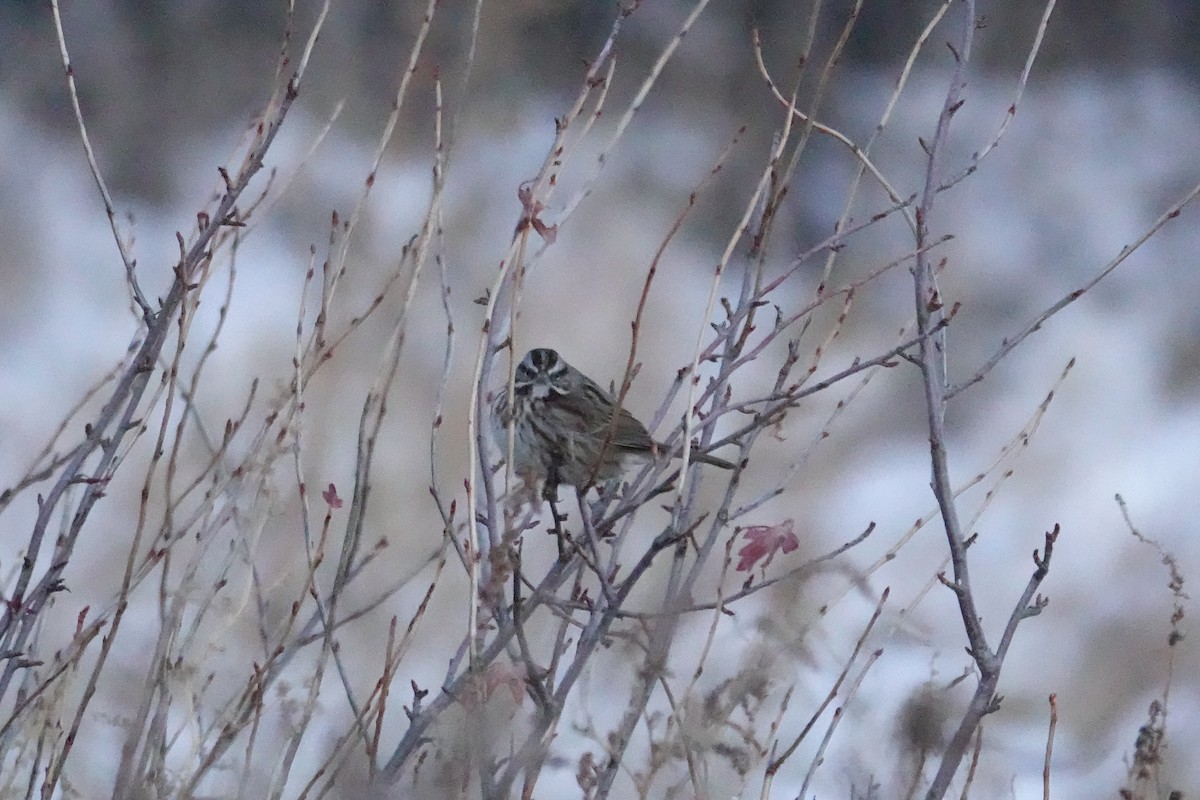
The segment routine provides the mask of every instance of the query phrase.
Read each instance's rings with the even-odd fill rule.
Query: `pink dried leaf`
[[[795,520],[789,518],[776,525],[759,525],[746,527],[743,531],[745,543],[738,552],[737,571],[750,571],[762,559],[761,568],[765,570],[769,565],[777,552],[790,553],[798,548],[800,542],[793,529]]]

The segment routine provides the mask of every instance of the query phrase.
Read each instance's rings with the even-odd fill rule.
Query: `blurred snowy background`
[[[1058,797],[1115,796],[1149,702],[1164,691],[1170,597],[1156,553],[1131,539],[1113,496],[1122,493],[1140,530],[1174,552],[1187,579],[1200,575],[1200,209],[1188,208],[1116,272],[1025,343],[984,382],[959,396],[949,412],[956,483],[987,467],[1035,410],[1072,356],[1078,361],[977,529],[974,576],[986,627],[995,637],[1033,567],[1028,555],[1057,522],[1063,529],[1046,591],[1051,606],[1021,628],[1002,682],[1003,710],[987,720],[978,796],[1038,795],[1049,693],[1059,695],[1054,784]],[[951,376],[962,379],[1044,308],[1085,282],[1200,178],[1200,3],[1109,1],[1059,7],[1011,130],[977,173],[941,198],[934,230],[953,235],[941,289],[963,307],[951,330]],[[741,124],[749,131],[665,258],[639,353],[645,362],[629,404],[648,416],[706,323],[701,317],[712,267],[741,211],[781,115],[755,70],[749,31],[754,20],[777,78],[786,80],[809,13],[788,0],[715,2],[684,42],[595,188],[546,254],[527,290],[517,349],[549,345],[602,382],[620,378],[643,274],[673,219]],[[465,475],[464,394],[480,315],[475,299],[490,284],[519,212],[515,187],[534,173],[613,15],[611,2],[510,0],[485,6],[476,68],[464,98],[459,80],[472,3],[444,2],[400,129],[389,149],[352,256],[347,291],[367,299],[417,225],[429,192],[433,64],[440,65],[455,119],[446,198],[447,260],[460,339],[447,437],[464,439],[448,449],[438,478],[452,493]],[[119,258],[77,136],[46,3],[3,0],[0,20],[0,487],[15,481],[76,399],[120,358],[133,332]],[[64,4],[65,27],[97,156],[135,245],[146,293],[164,292],[177,254],[174,231],[189,231],[234,148],[269,93],[283,4],[187,0],[169,3],[80,0]],[[345,215],[359,193],[424,3],[336,3],[311,63],[309,81],[272,155],[281,166],[295,164],[339,101],[346,107],[328,138],[239,256],[239,283],[203,407],[218,421],[236,414],[255,374],[267,385],[288,379],[302,276],[335,208]],[[793,490],[761,510],[763,523],[793,516],[810,555],[851,537],[874,521],[878,532],[847,561],[864,568],[932,507],[923,406],[915,369],[900,367],[877,377],[796,476]],[[846,796],[873,776],[891,798],[906,786],[901,707],[931,677],[941,687],[966,667],[962,626],[949,591],[938,587],[910,616],[890,617],[883,660],[868,677],[820,772],[819,797]],[[801,681],[800,719],[824,692],[883,586],[892,586],[895,612],[930,580],[946,550],[936,526],[926,527],[895,561],[860,584],[852,569],[748,602],[722,634],[731,658],[755,642],[796,639],[818,621],[802,652],[771,667],[782,682]],[[428,496],[427,436],[445,329],[432,277],[422,286],[369,524],[392,542],[394,570],[432,550],[443,535]],[[858,141],[870,135],[932,3],[866,3],[820,116]],[[953,166],[988,142],[1007,110],[1042,7],[1026,2],[981,3],[986,20],[950,140]],[[360,397],[377,358],[365,334],[360,358],[345,359],[310,401],[306,457],[312,486],[350,480]],[[931,138],[952,67],[944,26],[933,37],[874,156],[904,196],[920,189],[924,161],[917,137]],[[845,149],[818,136],[805,154],[774,247],[777,265],[832,230],[854,165]],[[136,504],[114,487],[92,521],[59,602],[74,610],[111,599]],[[823,370],[883,351],[912,314],[907,272],[899,271],[862,296]],[[1168,776],[1188,797],[1200,791],[1200,763],[1185,756],[1200,742],[1200,656],[1190,639],[1179,648],[1170,702]],[[691,6],[681,1],[644,1],[620,43],[612,107],[620,108]],[[749,468],[762,486],[806,448],[845,389],[834,389],[788,420],[785,440]],[[855,239],[842,255],[832,284],[911,250],[904,225],[892,220]],[[118,738],[96,722],[73,767],[75,784],[105,787]],[[415,600],[407,595],[343,635],[343,647],[374,665],[388,617]],[[6,512],[0,566],[6,580],[35,508],[27,496]],[[826,4],[815,51],[827,52],[845,18],[846,3]],[[436,684],[448,653],[429,652],[423,682]],[[291,558],[295,532],[274,532],[279,560]],[[458,620],[464,604],[443,594],[436,612]],[[877,191],[866,190],[858,216],[885,207]],[[119,713],[121,687],[107,686],[104,709]],[[826,619],[816,609],[851,590]]]

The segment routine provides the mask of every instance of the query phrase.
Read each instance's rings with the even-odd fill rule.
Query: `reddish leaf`
[[[327,489],[322,492],[322,497],[331,509],[339,509],[343,506],[344,502],[338,495],[335,485],[331,482]]]
[[[761,566],[764,570],[771,562],[777,552],[789,553],[797,549],[799,541],[793,530],[794,520],[790,518],[777,525],[765,525],[749,526],[743,530],[745,543],[738,552],[737,571],[750,571],[761,560],[765,558]]]

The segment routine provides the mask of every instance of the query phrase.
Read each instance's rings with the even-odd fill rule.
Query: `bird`
[[[492,402],[493,436],[499,448],[507,453],[509,425],[513,431],[512,470],[525,481],[542,481],[544,498],[552,499],[561,483],[582,491],[594,485],[604,485],[621,476],[622,470],[632,462],[651,459],[667,448],[653,439],[643,424],[618,404],[615,398],[550,348],[540,347],[528,351],[516,367],[511,410],[507,391],[501,390]],[[694,450],[692,460],[731,470],[734,463]]]

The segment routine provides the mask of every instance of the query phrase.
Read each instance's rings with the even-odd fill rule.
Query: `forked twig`
[[[62,63],[65,70],[70,98],[78,132],[86,154],[90,172],[103,201],[111,230],[125,269],[127,284],[146,324],[150,325],[155,312],[142,292],[135,273],[136,261],[122,236],[118,225],[113,201],[97,162],[81,107],[75,81],[75,72],[69,54],[59,7],[59,0],[51,0],[50,4]]]

